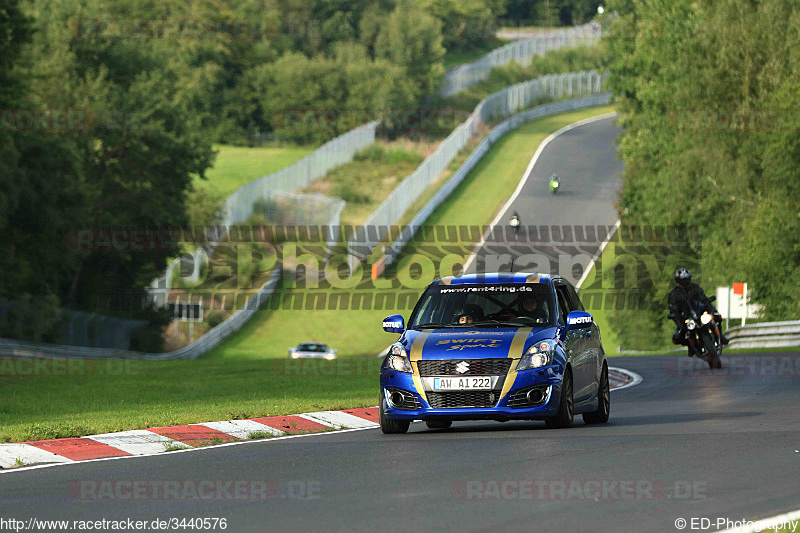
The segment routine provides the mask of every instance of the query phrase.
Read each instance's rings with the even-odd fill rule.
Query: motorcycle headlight
[[[551,350],[552,346],[550,342],[545,341],[536,343],[529,348],[522,357],[519,362],[516,369],[518,371],[529,369],[538,368],[548,365],[552,362],[552,355]]]
[[[695,329],[697,325],[695,321],[693,319],[689,319],[686,321],[687,327],[690,331],[691,330]]]
[[[705,325],[711,322],[713,317],[707,312],[704,312],[702,316],[700,318],[701,324]]]
[[[387,367],[391,369],[399,372],[412,373],[413,371],[406,351],[401,343],[395,343],[390,348],[387,360]]]

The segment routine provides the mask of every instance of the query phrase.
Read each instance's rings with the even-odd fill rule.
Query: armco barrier
[[[106,349],[37,343],[7,339],[0,339],[0,357],[61,358],[119,359],[169,360],[184,359],[195,359],[218,345],[226,338],[241,328],[269,298],[276,288],[281,275],[282,265],[279,261],[275,267],[267,283],[240,309],[220,324],[209,331],[192,344],[172,352],[150,353],[113,349]]]
[[[601,95],[558,102],[535,107],[513,116],[496,126],[487,137],[482,140],[468,158],[417,214],[408,225],[402,228],[400,236],[387,250],[385,262],[383,266],[387,267],[395,261],[407,243],[412,239],[414,234],[433,212],[454,191],[467,175],[489,150],[494,143],[507,133],[527,122],[541,118],[565,112],[608,104],[610,100],[610,92]]]
[[[734,327],[725,332],[725,336],[730,340],[729,348],[753,348],[776,347],[787,347],[800,346],[800,320],[794,321],[758,323],[750,325]]]
[[[492,69],[515,61],[526,66],[535,55],[544,55],[546,51],[596,42],[601,38],[601,28],[599,24],[590,23],[580,26],[549,30],[544,36],[528,39],[518,40],[491,51],[476,61],[471,63],[454,67],[447,72],[439,94],[444,97],[453,95],[488,77]]]
[[[380,121],[374,121],[352,130],[329,141],[313,152],[286,168],[243,185],[228,197],[223,206],[221,219],[215,228],[224,228],[245,222],[254,214],[258,204],[264,204],[278,196],[286,197],[308,185],[313,181],[322,177],[330,170],[351,160],[358,151],[374,143],[376,129]],[[173,285],[170,280],[179,266],[181,258],[171,260],[164,272],[149,285],[148,292],[156,307],[166,305],[168,295]],[[307,219],[293,220],[294,225],[324,225],[339,230],[339,215],[342,209],[341,200],[330,199],[328,209],[322,214],[317,208]],[[201,264],[206,262],[215,242],[222,242],[225,236],[221,234],[209,236],[211,241],[207,250],[199,249],[190,254],[183,255],[187,263],[191,254],[194,269],[192,275],[183,280],[190,282],[198,280]],[[329,249],[340,238],[336,233],[327,244]]]

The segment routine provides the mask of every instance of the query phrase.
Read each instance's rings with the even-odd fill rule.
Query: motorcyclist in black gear
[[[678,268],[673,275],[677,286],[668,294],[669,317],[675,321],[676,328],[672,338],[672,343],[688,346],[690,357],[696,353],[695,348],[689,343],[687,335],[687,327],[685,321],[689,315],[691,302],[700,301],[710,313],[714,316],[717,323],[721,324],[721,316],[699,285],[691,282],[691,272],[685,268]],[[721,335],[721,341],[723,345],[728,345],[728,339]]]

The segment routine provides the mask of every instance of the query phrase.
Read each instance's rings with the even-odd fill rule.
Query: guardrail
[[[224,214],[221,221],[222,227],[244,222],[254,214],[254,206],[257,202],[267,200],[275,193],[293,193],[308,185],[313,181],[322,177],[331,169],[350,161],[356,152],[374,143],[376,129],[380,121],[373,121],[350,131],[326,143],[312,153],[292,165],[274,173],[246,184],[230,195],[224,204]]]
[[[730,341],[728,348],[752,348],[775,347],[789,347],[800,346],[800,320],[794,321],[758,323],[750,325],[734,327],[728,330],[724,334]]]
[[[507,133],[515,129],[524,123],[555,114],[608,104],[611,97],[610,92],[601,95],[558,102],[534,107],[507,119],[492,129],[488,136],[481,141],[468,158],[417,214],[408,225],[402,228],[400,236],[387,250],[384,268],[396,261],[402,250],[437,207],[447,199],[479,161],[484,157],[494,143]]]
[[[278,262],[265,285],[238,310],[227,319],[209,331],[192,344],[174,351],[161,353],[151,353],[114,349],[106,349],[50,344],[44,344],[0,338],[0,357],[112,359],[174,360],[181,359],[195,359],[218,345],[229,336],[239,330],[271,296],[278,284],[282,271],[282,264]]]
[[[567,96],[586,96],[599,94],[603,78],[602,74],[592,71],[580,72],[545,76],[505,88],[490,95],[480,102],[467,120],[458,126],[417,169],[397,186],[373,213],[363,226],[359,227],[348,240],[348,249],[351,259],[351,272],[354,267],[354,259],[365,259],[385,237],[390,226],[396,223],[427,188],[447,167],[481,125],[497,117],[506,117],[530,106],[543,98],[557,99]]]
[[[451,68],[445,75],[445,79],[438,93],[445,98],[461,91],[482,80],[487,78],[492,69],[505,65],[513,61],[526,65],[530,62],[534,55],[544,55],[546,51],[595,42],[599,41],[601,37],[601,25],[594,23],[590,23],[585,25],[562,29],[549,30],[545,36],[528,39],[518,40],[491,51],[477,61]]]
[[[243,185],[229,196],[224,203],[220,223],[207,230],[217,233],[208,236],[211,241],[206,250],[201,247],[172,260],[163,273],[150,284],[147,291],[151,300],[157,307],[165,306],[172,285],[171,279],[182,262],[191,265],[192,273],[184,279],[188,282],[196,282],[200,274],[200,265],[206,262],[214,244],[224,240],[226,228],[246,221],[255,213],[258,205],[263,205],[266,212],[269,208],[269,202],[277,197],[287,197],[325,175],[330,170],[351,160],[358,151],[374,143],[376,129],[380,121],[374,121],[349,131],[329,141],[313,152],[288,167]],[[296,225],[327,226],[333,230],[326,243],[329,250],[339,239],[339,216],[343,207],[342,200],[331,198],[325,212],[319,211],[320,202],[316,202],[317,209],[303,211],[308,214],[308,218],[292,221]]]

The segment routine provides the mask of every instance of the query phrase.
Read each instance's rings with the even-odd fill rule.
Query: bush
[[[206,315],[205,320],[208,325],[212,328],[216,327],[220,324],[225,320],[225,316],[223,312],[219,310],[213,310]]]
[[[386,159],[386,153],[383,147],[375,143],[357,152],[353,157],[353,161],[380,161]]]

